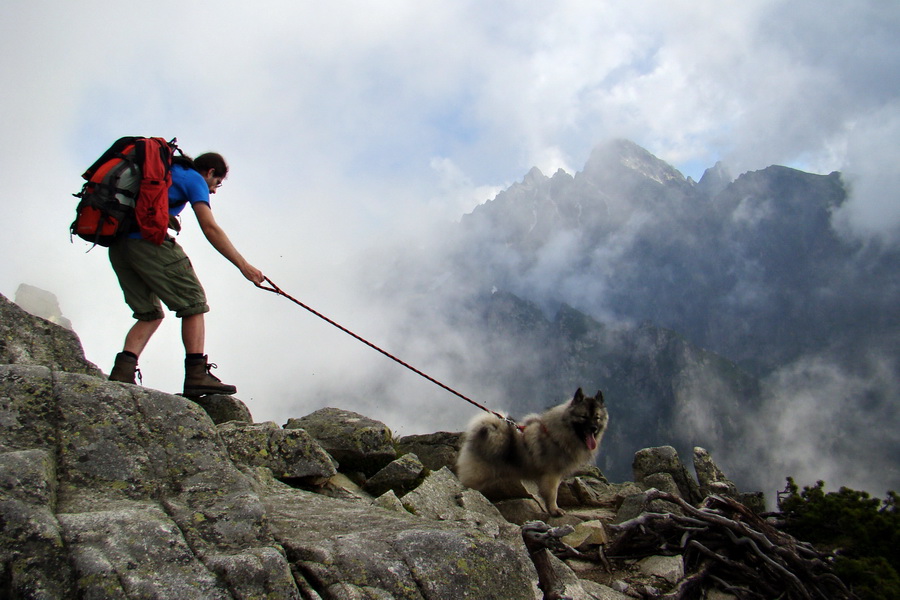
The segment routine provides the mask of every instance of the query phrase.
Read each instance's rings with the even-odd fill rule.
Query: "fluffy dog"
[[[468,426],[457,462],[457,475],[463,484],[474,489],[483,490],[502,480],[516,479],[534,481],[549,513],[555,516],[565,514],[557,505],[558,486],[563,479],[595,456],[601,439],[607,427],[608,414],[601,391],[593,397],[585,396],[579,387],[572,400],[551,408],[542,414],[528,415],[519,426],[488,413],[477,416]]]

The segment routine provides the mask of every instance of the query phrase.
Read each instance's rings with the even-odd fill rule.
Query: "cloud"
[[[874,404],[866,399],[874,397],[897,397],[898,385],[896,365],[879,353],[862,351],[865,369],[855,371],[824,356],[808,356],[779,370],[764,381],[767,400],[754,421],[747,423],[749,446],[733,453],[730,459],[744,471],[750,473],[769,489],[778,489],[786,476],[793,476],[799,483],[810,485],[821,479],[835,488],[845,486],[881,495],[897,482],[900,475],[896,466],[900,449],[890,423],[898,421],[897,407],[888,402]]]
[[[846,165],[843,172],[844,180],[849,190],[849,201],[836,213],[834,221],[839,230],[848,235],[865,239],[873,237],[888,241],[897,241],[900,231],[900,147],[896,142],[900,133],[900,102],[898,105],[876,111],[849,125],[846,155]]]

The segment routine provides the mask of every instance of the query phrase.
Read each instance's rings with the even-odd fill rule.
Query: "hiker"
[[[235,394],[237,387],[224,383],[210,372],[217,365],[209,363],[205,350],[205,313],[209,311],[205,292],[187,256],[179,244],[169,234],[160,246],[144,239],[139,231],[134,231],[113,242],[109,248],[109,258],[125,297],[136,321],[126,336],[123,349],[116,357],[109,379],[134,384],[140,354],[165,317],[160,300],[182,320],[182,337],[186,355],[183,396],[198,397],[207,394]],[[215,194],[227,175],[228,167],[223,157],[215,153],[206,153],[191,159],[186,156],[173,157],[169,195],[169,228],[180,232],[179,215],[188,203],[192,208],[202,231],[212,246],[239,269],[245,278],[257,285],[263,282],[264,274],[245,260],[216,221],[211,210],[210,194]]]

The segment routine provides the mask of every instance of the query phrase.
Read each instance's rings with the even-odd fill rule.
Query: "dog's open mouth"
[[[588,449],[592,451],[597,448],[597,440],[595,436],[591,433],[587,433],[585,436],[585,442]]]

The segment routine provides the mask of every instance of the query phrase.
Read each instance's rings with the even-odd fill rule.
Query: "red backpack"
[[[70,232],[94,244],[108,247],[116,240],[129,233],[139,231],[144,239],[158,245],[165,240],[169,219],[168,189],[171,182],[171,167],[173,155],[177,148],[175,139],[168,142],[163,138],[123,137],[118,140],[91,165],[82,176],[86,181],[81,191],[74,195],[80,199],[76,209],[76,217],[70,228]]]

